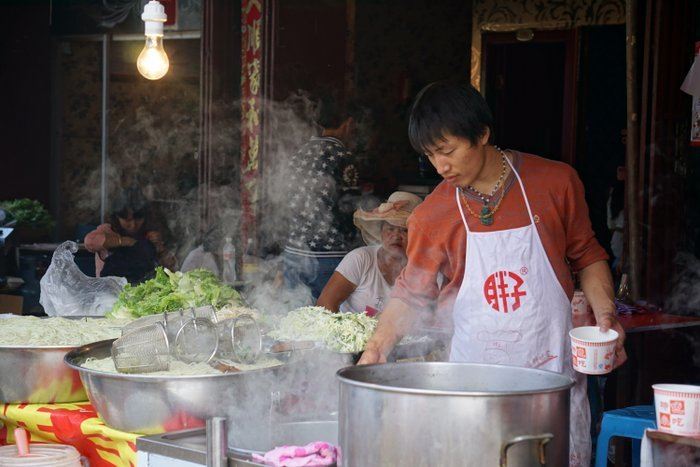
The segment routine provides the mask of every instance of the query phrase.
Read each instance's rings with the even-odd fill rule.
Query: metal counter
[[[193,467],[199,465],[206,465],[207,442],[205,429],[199,428],[140,437],[136,441],[140,467]],[[323,441],[338,446],[338,425],[337,421],[326,420],[322,421],[313,420],[276,424],[271,431],[274,435],[270,449],[275,446],[286,445],[305,445],[314,441]],[[229,467],[250,466],[265,466],[252,460],[251,451],[247,451],[228,448],[226,451]]]
[[[182,461],[177,465],[187,466],[192,464],[197,465],[206,465],[206,455],[207,445],[205,429],[190,429],[180,431],[142,437],[138,438],[136,443],[139,457],[139,461],[146,460],[145,467],[174,466],[173,460]],[[249,455],[229,450],[227,454],[229,467],[265,466],[252,460]]]

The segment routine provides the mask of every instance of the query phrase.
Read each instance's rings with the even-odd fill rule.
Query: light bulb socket
[[[164,6],[159,1],[151,0],[145,6],[141,18],[145,24],[145,35],[149,36],[163,36],[164,23],[167,19]]]

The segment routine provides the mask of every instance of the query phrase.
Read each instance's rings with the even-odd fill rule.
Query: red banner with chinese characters
[[[259,189],[259,161],[261,153],[262,111],[261,69],[263,49],[262,45],[263,35],[263,0],[242,0],[242,27],[241,112],[242,117],[241,128],[241,186],[243,215],[242,222],[242,236],[245,242],[250,238],[255,238],[255,230],[258,207]]]
[[[167,17],[166,21],[164,25],[167,26],[175,26],[177,23],[177,0],[159,0],[164,7]]]
[[[28,431],[31,443],[54,443],[71,445],[90,461],[90,467],[136,467],[136,434],[123,432],[107,427],[89,402],[67,404],[0,404],[0,445],[14,444],[14,428],[21,427]]]
[[[700,96],[694,95],[692,99],[692,110],[691,117],[692,115],[691,128],[691,146],[700,147]],[[695,51],[696,59],[697,61],[700,54],[700,41],[695,43]],[[700,73],[700,70],[695,70],[695,72]]]

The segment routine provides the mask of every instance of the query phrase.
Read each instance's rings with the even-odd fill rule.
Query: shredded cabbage
[[[149,375],[190,376],[220,374],[223,372],[206,363],[187,363],[174,359],[170,361],[170,369],[166,371],[162,371],[147,373]],[[240,371],[247,371],[273,367],[282,365],[281,361],[267,356],[263,356],[253,364],[246,364],[225,360],[220,362],[226,365],[234,367]],[[85,368],[110,373],[118,373],[111,357],[101,358],[103,359],[89,358],[80,365]]]
[[[228,366],[234,367],[240,371],[245,371],[256,370],[265,368],[269,368],[279,366],[284,363],[279,360],[266,355],[262,355],[254,362],[256,363],[248,364],[231,360],[220,360],[220,364],[221,363]]]
[[[212,272],[202,269],[197,269],[183,273],[179,272],[173,272],[165,268],[158,267],[154,278],[134,286],[127,284],[120,294],[112,310],[106,316],[116,318],[134,318],[192,307],[211,305],[218,309],[228,304],[240,305],[242,301],[237,291],[221,282]]]
[[[257,309],[251,308],[245,306],[237,305],[227,305],[217,311],[216,314],[217,320],[220,321],[227,319],[234,319],[239,317],[243,315],[249,315],[253,317],[256,321],[260,321],[262,317],[260,313]]]
[[[79,346],[102,340],[117,338],[121,333],[121,327],[127,323],[123,320],[97,319],[86,318],[77,320],[58,317],[40,318],[29,316],[18,316],[0,320],[0,345],[27,346]]]
[[[343,353],[357,353],[363,351],[366,344],[376,328],[377,320],[364,314],[344,312],[333,313],[323,307],[312,306],[298,308],[289,312],[285,317],[281,319],[278,328],[270,332],[269,336],[275,339],[301,341],[305,340],[321,342],[330,350]]]
[[[170,360],[170,370],[147,373],[151,375],[190,376],[200,375],[221,374],[222,372],[212,367],[206,363],[196,363],[190,364],[177,360]],[[90,358],[86,359],[80,366],[89,369],[111,373],[118,373],[113,360],[110,356],[102,359]]]

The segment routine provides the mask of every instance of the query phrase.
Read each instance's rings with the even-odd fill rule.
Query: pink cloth
[[[253,454],[253,459],[264,464],[276,467],[326,466],[335,464],[337,459],[337,448],[331,444],[324,442],[313,442],[303,446],[284,446],[278,447],[268,452],[263,456],[257,454]]]

